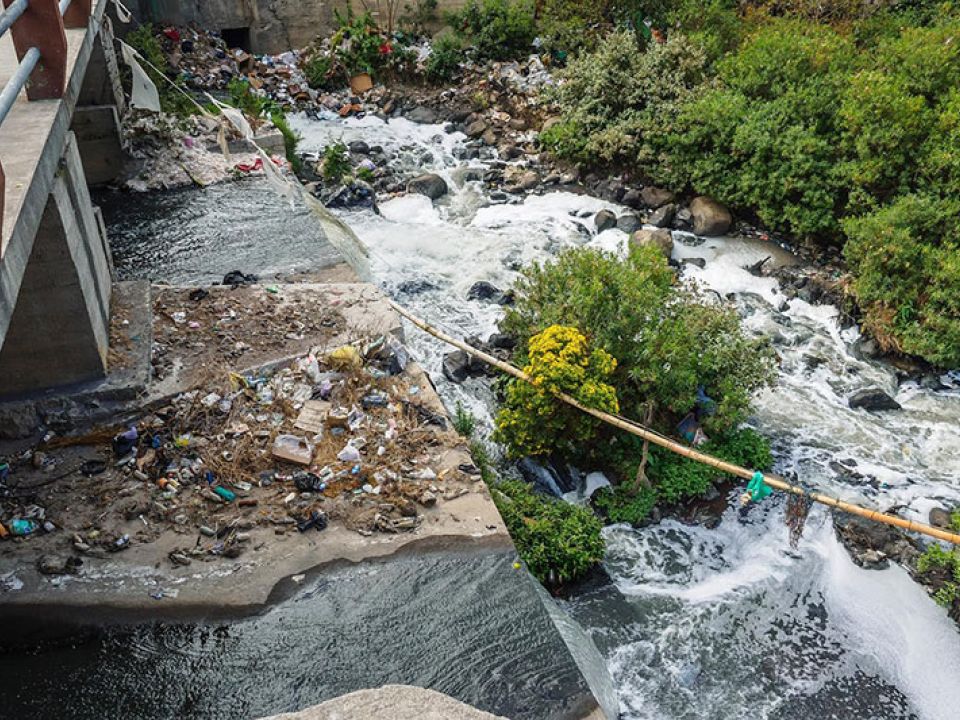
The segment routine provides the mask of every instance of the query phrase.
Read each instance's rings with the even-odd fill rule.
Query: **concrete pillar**
[[[121,173],[125,163],[125,157],[120,138],[120,122],[116,107],[112,105],[100,105],[96,106],[78,106],[75,110],[70,129],[75,133],[86,181],[90,186],[108,183],[116,179]]]
[[[90,106],[113,105],[118,108],[118,113],[122,115],[125,109],[125,98],[121,82],[117,59],[114,35],[111,22],[108,17],[104,17],[100,30],[94,42],[88,64],[77,100],[77,106]]]
[[[109,328],[109,306],[110,292],[109,261],[82,175],[76,142],[72,135],[68,137],[63,164],[54,181],[27,265],[9,328],[0,351],[0,397],[11,397],[57,386],[73,384],[102,377],[106,374]]]

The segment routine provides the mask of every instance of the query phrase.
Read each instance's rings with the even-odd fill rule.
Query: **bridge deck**
[[[0,239],[0,258],[4,255],[11,236],[24,204],[29,188],[39,168],[44,149],[51,136],[58,113],[64,100],[60,99],[27,102],[25,91],[21,91],[17,102],[0,127],[0,158],[6,178],[2,235]],[[16,69],[17,60],[11,36],[9,32],[0,37],[0,88],[5,85]],[[67,78],[73,77],[88,28],[66,29],[68,52]]]

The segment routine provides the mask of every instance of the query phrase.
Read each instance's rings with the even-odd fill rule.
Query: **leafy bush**
[[[157,88],[162,111],[166,113],[181,116],[187,116],[199,112],[196,106],[184,93],[185,89],[179,78],[172,79],[165,72],[169,64],[153,26],[149,23],[141,25],[127,35],[125,41],[141,55],[147,62],[142,64],[144,70]],[[178,91],[173,85],[179,87],[183,92]]]
[[[663,145],[657,138],[671,127],[682,105],[704,79],[706,59],[703,49],[680,35],[672,36],[665,44],[653,44],[646,52],[639,49],[631,31],[616,31],[603,40],[596,51],[573,60],[559,75],[559,83],[551,97],[562,109],[563,125],[541,139],[561,155],[573,160],[591,159],[627,165],[651,174],[661,162]],[[583,138],[582,144],[569,141],[577,134]]]
[[[345,86],[347,78],[332,56],[321,53],[316,53],[306,61],[303,68],[304,74],[310,87],[319,90],[332,90]]]
[[[554,586],[580,578],[603,559],[604,543],[601,535],[602,525],[595,515],[588,509],[536,494],[530,485],[517,481],[503,481],[491,487],[491,494],[519,553],[532,574],[545,584]]]
[[[250,121],[254,131],[263,123],[265,119],[269,119],[281,134],[284,140],[285,156],[295,171],[299,171],[303,162],[296,151],[301,138],[290,126],[282,109],[277,103],[264,95],[257,94],[245,79],[235,78],[230,81],[228,88],[231,98],[231,104],[242,111]]]
[[[474,48],[478,58],[482,60],[507,60],[526,56],[531,51],[531,47],[536,34],[533,3],[528,0],[470,0],[463,9],[451,16],[450,23]]]
[[[946,607],[955,609],[960,618],[960,551],[955,546],[948,550],[933,542],[919,559],[917,569],[922,574],[936,574],[941,576],[938,589],[935,595],[937,602]],[[951,527],[956,532],[960,532],[960,510],[953,512],[951,516]]]
[[[861,306],[865,311],[865,325],[887,350],[901,351],[921,356],[934,363],[952,367],[960,366],[960,201],[956,198],[943,199],[928,195],[908,195],[870,214],[846,221],[845,226],[849,239],[844,250],[854,274],[853,289]]]
[[[526,341],[554,324],[588,329],[592,346],[609,354],[618,362],[609,382],[614,386],[624,415],[644,418],[650,402],[655,406],[655,415],[662,428],[672,432],[676,420],[697,406],[699,389],[717,402],[714,414],[705,420],[707,431],[723,431],[739,424],[747,414],[753,392],[773,383],[776,376],[775,355],[767,342],[749,339],[742,331],[734,309],[710,304],[689,289],[674,284],[674,275],[660,252],[650,247],[633,247],[625,259],[597,250],[580,248],[563,251],[552,264],[535,264],[523,270],[515,288],[516,302],[503,319],[503,330],[521,339],[517,361],[527,364]]]
[[[595,493],[592,503],[595,509],[611,523],[628,523],[634,526],[638,526],[646,520],[658,500],[658,496],[654,488],[644,487],[637,489],[630,487],[626,484],[620,484],[610,488],[602,488]]]
[[[341,142],[337,142],[326,147],[324,151],[321,169],[324,179],[329,182],[338,183],[351,172],[351,168],[347,146]]]
[[[663,137],[669,160],[655,176],[662,182],[678,186],[687,185],[740,209],[754,212],[767,227],[800,236],[828,236],[840,230],[838,218],[845,205],[843,171],[837,165],[839,140],[835,114],[854,58],[853,45],[831,28],[781,19],[763,26],[736,52],[718,63],[718,82],[685,105],[672,131]]]
[[[426,74],[428,79],[435,82],[450,81],[458,72],[463,53],[463,47],[459,38],[453,34],[445,33],[439,37],[433,45],[431,53],[426,64]]]
[[[506,444],[511,456],[540,455],[556,450],[570,454],[575,452],[578,444],[587,441],[595,435],[599,421],[555,398],[557,393],[567,393],[586,406],[612,413],[619,411],[615,389],[605,382],[614,371],[617,362],[606,352],[597,349],[590,351],[586,339],[576,328],[553,325],[529,339],[526,365],[523,369],[533,380],[532,384],[518,379],[510,379],[506,385],[505,400],[497,416],[495,439]]]
[[[464,408],[462,404],[458,401],[456,405],[453,421],[453,425],[458,434],[465,437],[472,437],[476,427],[476,419],[471,413]]]

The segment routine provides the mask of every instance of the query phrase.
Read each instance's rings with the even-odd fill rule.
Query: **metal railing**
[[[21,92],[26,89],[28,101],[61,98],[65,92],[67,80],[67,46],[65,28],[87,27],[92,11],[92,0],[0,0],[5,7],[0,15],[0,37],[10,31],[15,49],[18,66],[0,93],[0,127],[14,106]],[[0,230],[2,230],[5,190],[5,183],[2,165],[0,163]]]

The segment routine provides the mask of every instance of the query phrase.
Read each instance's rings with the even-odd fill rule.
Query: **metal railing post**
[[[92,12],[92,0],[61,0],[60,4],[61,8],[66,4],[66,8],[63,14],[64,24],[66,28],[83,28],[87,26]]]
[[[22,61],[32,48],[39,50],[41,59],[30,76],[26,89],[28,100],[56,99],[62,97],[66,86],[66,72],[67,46],[63,20],[58,0],[30,0],[28,7],[10,29],[18,60]],[[4,8],[14,4],[15,0],[3,0]]]

